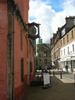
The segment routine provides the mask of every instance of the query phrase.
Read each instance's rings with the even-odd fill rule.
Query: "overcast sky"
[[[40,27],[40,35],[43,40],[43,42],[47,42],[46,43],[50,41],[50,37],[51,38],[53,33],[57,33],[56,32],[58,28],[59,27],[60,27],[65,24],[65,17],[68,16],[66,17],[71,16],[75,16],[75,0],[30,0],[30,2],[29,7],[30,5],[29,12],[29,22],[36,22],[41,24]]]

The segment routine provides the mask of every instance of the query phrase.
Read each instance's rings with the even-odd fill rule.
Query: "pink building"
[[[19,100],[26,88],[30,83],[30,82],[33,78],[34,74],[34,69],[35,64],[34,59],[35,61],[34,52],[35,51],[34,49],[27,34],[28,34],[26,28],[26,23],[28,23],[28,16],[29,4],[29,0],[0,0],[0,100]]]

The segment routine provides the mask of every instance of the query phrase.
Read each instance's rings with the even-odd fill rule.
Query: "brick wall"
[[[1,0],[3,1],[0,0],[0,100],[7,100],[7,27],[8,29],[7,25],[8,27],[7,22],[7,5],[3,2],[7,0]]]
[[[28,41],[27,37],[25,37],[26,32],[23,30],[19,22],[16,18],[15,16],[14,19],[14,38],[15,36],[14,41],[14,72],[15,72],[14,76],[14,80],[15,92],[15,96],[16,100],[18,100],[22,95],[26,86],[25,86],[27,83],[28,69],[28,63],[27,58],[28,60],[27,53],[28,51],[27,50],[28,46],[27,41]],[[28,0],[15,0],[15,2],[18,6],[21,13],[21,15],[24,21],[27,22],[28,22]],[[24,61],[24,80],[22,83],[21,78],[21,59],[25,60]]]
[[[26,37],[26,33],[22,28],[20,22],[19,24],[19,19],[18,21],[15,15],[14,18],[14,26],[13,30],[14,34],[14,91],[15,99],[18,100],[19,100],[19,99],[23,94],[25,90],[26,92],[26,87],[27,83],[29,83],[33,76],[34,72],[34,55],[33,46],[32,48],[30,41],[29,43],[29,39]],[[7,78],[8,68],[7,64],[8,62],[7,56],[8,48],[7,50],[8,45],[7,41],[8,37],[7,39],[8,33],[8,16],[7,3],[6,1],[8,0],[0,0],[0,100],[7,100],[7,88],[8,90],[7,84],[8,76]],[[28,16],[29,4],[29,0],[14,0],[15,2],[18,6],[21,13],[22,17],[24,21],[24,22],[28,23]],[[21,59],[24,59],[24,80],[22,83],[21,78]],[[32,62],[32,68],[31,77],[27,76],[30,75],[29,71],[30,71],[28,67],[29,67],[30,61]]]

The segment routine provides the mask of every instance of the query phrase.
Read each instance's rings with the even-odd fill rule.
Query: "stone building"
[[[39,67],[43,69],[46,65],[47,65],[49,68],[51,63],[50,50],[50,44],[46,43],[43,43],[41,42],[37,44],[37,65],[38,69]]]
[[[64,70],[65,68],[65,66],[68,65],[69,71],[73,71],[75,68],[75,16],[72,16],[64,18],[66,19],[66,21],[65,25],[63,25],[60,29],[59,27],[57,32],[53,38],[51,40],[51,52],[52,64],[56,64],[57,62],[57,66],[62,67]]]

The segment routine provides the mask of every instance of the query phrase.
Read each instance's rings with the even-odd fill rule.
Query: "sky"
[[[75,0],[30,0],[29,5],[29,22],[32,23],[30,22],[35,22],[41,24],[40,27],[40,36],[43,40],[44,43],[49,43],[50,41],[50,39],[53,35],[53,33],[56,33],[58,29],[58,27],[62,27],[65,23],[65,18],[71,16],[75,16]]]

